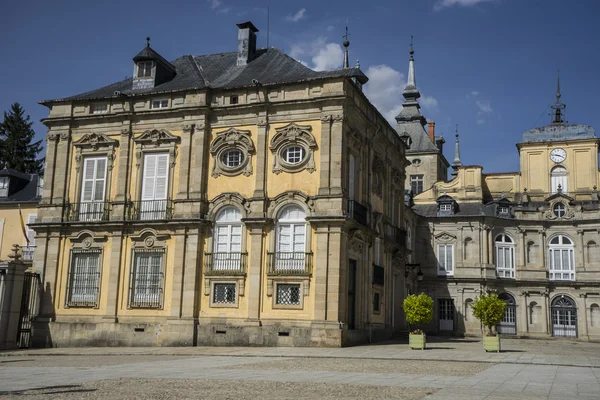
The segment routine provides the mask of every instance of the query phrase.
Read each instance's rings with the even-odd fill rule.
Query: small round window
[[[555,216],[561,218],[559,217],[564,217],[566,214],[566,208],[564,204],[559,202],[554,205],[553,210]]]
[[[291,146],[284,149],[283,154],[283,160],[287,163],[292,165],[301,163],[305,159],[306,152],[304,148],[300,146]]]
[[[416,166],[420,166],[421,164],[421,160],[417,158],[418,159],[413,159],[412,164],[412,165]]]
[[[235,149],[224,152],[221,158],[222,162],[226,167],[233,168],[237,167],[241,165],[244,159],[244,155],[241,150]]]

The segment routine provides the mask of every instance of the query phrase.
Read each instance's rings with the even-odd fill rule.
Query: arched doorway
[[[577,338],[577,309],[574,301],[570,298],[566,296],[559,296],[554,299],[551,304],[552,324],[552,337],[568,337]]]
[[[514,335],[517,333],[516,324],[516,305],[514,297],[508,293],[503,293],[499,295],[499,298],[505,301],[506,305],[504,316],[502,320],[496,327],[498,333],[503,334]]]

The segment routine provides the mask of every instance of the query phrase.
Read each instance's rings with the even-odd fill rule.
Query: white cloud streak
[[[480,111],[480,113],[487,114],[489,114],[493,112],[493,110],[489,101],[485,100],[478,100],[477,99],[476,104]]]
[[[491,2],[495,0],[438,0],[434,5],[434,11],[440,11],[444,9],[444,8],[448,8],[456,6],[465,7],[471,7],[481,3]]]
[[[289,15],[285,17],[285,19],[286,21],[296,23],[305,18],[306,9],[304,8],[303,8],[299,10],[293,15]]]
[[[310,43],[297,43],[291,46],[290,56],[317,71],[336,69],[341,67],[343,62],[343,51],[341,45],[337,43],[327,42],[327,38],[323,37],[319,37]],[[310,57],[312,65],[306,62],[306,57]]]

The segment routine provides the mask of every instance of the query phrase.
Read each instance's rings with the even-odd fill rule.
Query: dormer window
[[[168,99],[157,99],[152,101],[151,106],[152,109],[163,109],[168,108]]]
[[[104,114],[108,112],[108,104],[104,103],[94,103],[96,104],[92,104],[90,108],[90,113],[93,114]]]
[[[146,61],[142,62],[138,62],[137,65],[137,77],[139,78],[143,78],[152,77],[152,73],[153,63],[152,61]]]
[[[445,216],[451,216],[456,213],[458,209],[458,205],[452,197],[448,195],[444,194],[444,195],[439,197],[436,201],[438,205],[438,210],[437,215],[442,217]]]
[[[452,208],[451,204],[440,204],[440,211],[452,212]]]
[[[498,213],[502,215],[507,215],[509,212],[509,207],[505,206],[499,206],[498,209]]]
[[[2,197],[6,197],[8,196],[9,178],[7,177],[0,177],[0,198]]]
[[[233,105],[238,104],[239,102],[239,96],[237,95],[234,95],[230,96],[230,104]]]

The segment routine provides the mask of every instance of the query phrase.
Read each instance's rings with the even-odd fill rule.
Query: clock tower
[[[520,192],[526,192],[534,199],[542,199],[559,192],[578,200],[590,199],[592,190],[599,185],[598,178],[598,161],[599,141],[592,126],[577,124],[569,124],[563,119],[566,106],[560,100],[560,78],[557,87],[556,102],[550,107],[554,110],[552,121],[550,125],[532,129],[524,133],[521,142],[517,144],[520,156]]]

